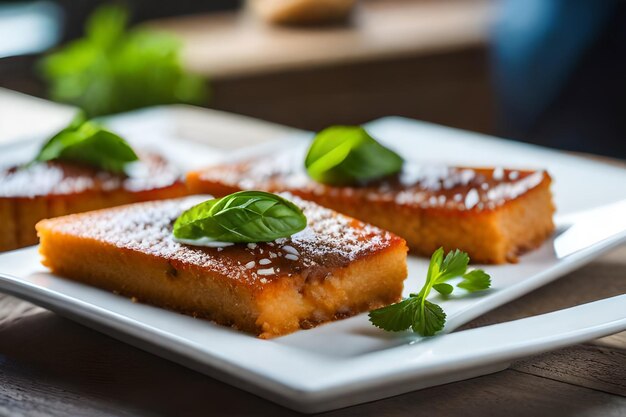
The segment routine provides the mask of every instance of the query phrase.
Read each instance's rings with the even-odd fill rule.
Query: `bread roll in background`
[[[346,19],[355,5],[356,0],[248,0],[248,7],[256,14],[269,23],[277,24],[298,25],[309,25],[322,24],[340,21]]]

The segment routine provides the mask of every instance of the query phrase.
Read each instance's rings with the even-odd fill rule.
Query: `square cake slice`
[[[41,219],[137,202],[179,197],[189,194],[178,169],[158,154],[144,153],[137,165],[138,171],[134,176],[121,175],[78,164],[59,161],[49,161],[27,166],[16,166],[0,169],[0,245],[0,251],[10,250],[38,243],[35,225]]]
[[[423,165],[407,161],[399,175],[373,183],[357,186],[331,186],[318,183],[309,178],[303,166],[304,153],[297,149],[266,157],[260,157],[215,166],[186,174],[191,193],[208,193],[220,196],[242,190],[256,189],[272,192],[286,191],[395,233],[407,240],[409,246],[414,253],[429,256],[441,245],[447,251],[457,249],[467,252],[473,262],[484,263],[516,262],[519,255],[540,245],[554,230],[553,219],[554,208],[550,189],[551,179],[547,172],[515,169],[453,167],[442,165]]]
[[[293,196],[284,195],[304,210],[309,226],[293,236],[266,243],[237,244],[220,248],[198,247],[178,243],[172,239],[172,224],[184,210],[212,197],[201,196],[134,204],[45,220],[37,224],[43,263],[55,273],[74,280],[106,289],[152,304],[204,318],[266,338],[278,336],[387,305],[400,300],[407,269],[406,263],[407,249],[405,241],[393,234]]]

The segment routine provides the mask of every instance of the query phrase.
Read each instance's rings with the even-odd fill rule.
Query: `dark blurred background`
[[[127,27],[144,31],[136,35],[119,34],[109,39],[107,33],[116,31],[116,14],[103,15],[85,31],[86,22],[100,6],[113,3],[97,1],[0,1],[0,87],[81,106],[98,115],[155,104],[185,102],[243,114],[314,131],[331,124],[356,124],[387,115],[400,115],[563,149],[626,158],[626,106],[622,102],[626,94],[626,2],[614,0],[364,0],[356,2],[346,17],[308,21],[300,16],[284,22],[261,9],[263,0],[253,0],[255,13],[243,1],[138,0],[115,3],[128,12]],[[151,33],[169,33],[172,38],[158,38]]]

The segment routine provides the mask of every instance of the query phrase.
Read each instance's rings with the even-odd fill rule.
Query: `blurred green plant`
[[[184,71],[181,62],[181,43],[177,38],[169,34],[143,28],[127,30],[128,12],[124,7],[113,5],[103,5],[88,18],[85,29],[85,37],[72,42],[61,49],[45,57],[41,62],[42,75],[49,83],[49,95],[54,100],[75,105],[83,109],[89,117],[120,112],[153,105],[178,103],[203,104],[208,96],[207,80]]]

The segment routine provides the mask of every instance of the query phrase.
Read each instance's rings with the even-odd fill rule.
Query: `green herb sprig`
[[[461,281],[455,285],[469,292],[487,290],[491,284],[490,276],[482,270],[478,269],[467,271],[469,260],[467,253],[457,250],[451,251],[444,257],[443,248],[439,248],[431,257],[430,263],[425,284],[419,292],[398,303],[374,310],[369,313],[369,318],[372,324],[384,330],[397,332],[409,329],[422,336],[432,336],[445,327],[446,315],[441,306],[426,300],[432,289],[445,296],[450,295],[455,288],[446,282],[454,278],[461,277]]]
[[[127,164],[138,160],[138,156],[124,139],[94,122],[86,119],[85,115],[81,111],[68,126],[56,134],[45,143],[35,158],[33,162],[41,162],[53,160],[61,160],[81,163],[89,165],[105,170],[117,173],[124,173]]]
[[[308,151],[305,161],[305,167],[310,177],[321,183],[333,185],[346,185],[364,183],[398,173],[402,168],[403,160],[399,155],[379,143],[369,135],[365,129],[359,126],[333,126],[319,132],[315,137]]]
[[[53,100],[72,104],[81,108],[91,117],[120,112],[153,105],[177,103],[204,104],[208,94],[206,80],[185,71],[182,64],[182,42],[172,35],[145,28],[127,29],[128,17],[127,9],[118,5],[102,5],[90,16],[85,27],[85,37],[71,42],[44,58],[40,63],[41,74],[49,84],[49,94]]]
[[[288,237],[304,229],[307,224],[307,220],[301,209],[291,202],[277,195],[259,191],[242,191],[218,199],[208,200],[193,207],[182,213],[175,222],[173,228],[173,234],[175,238],[187,241],[203,239],[219,242],[246,243],[265,242],[272,241],[279,238]]]

